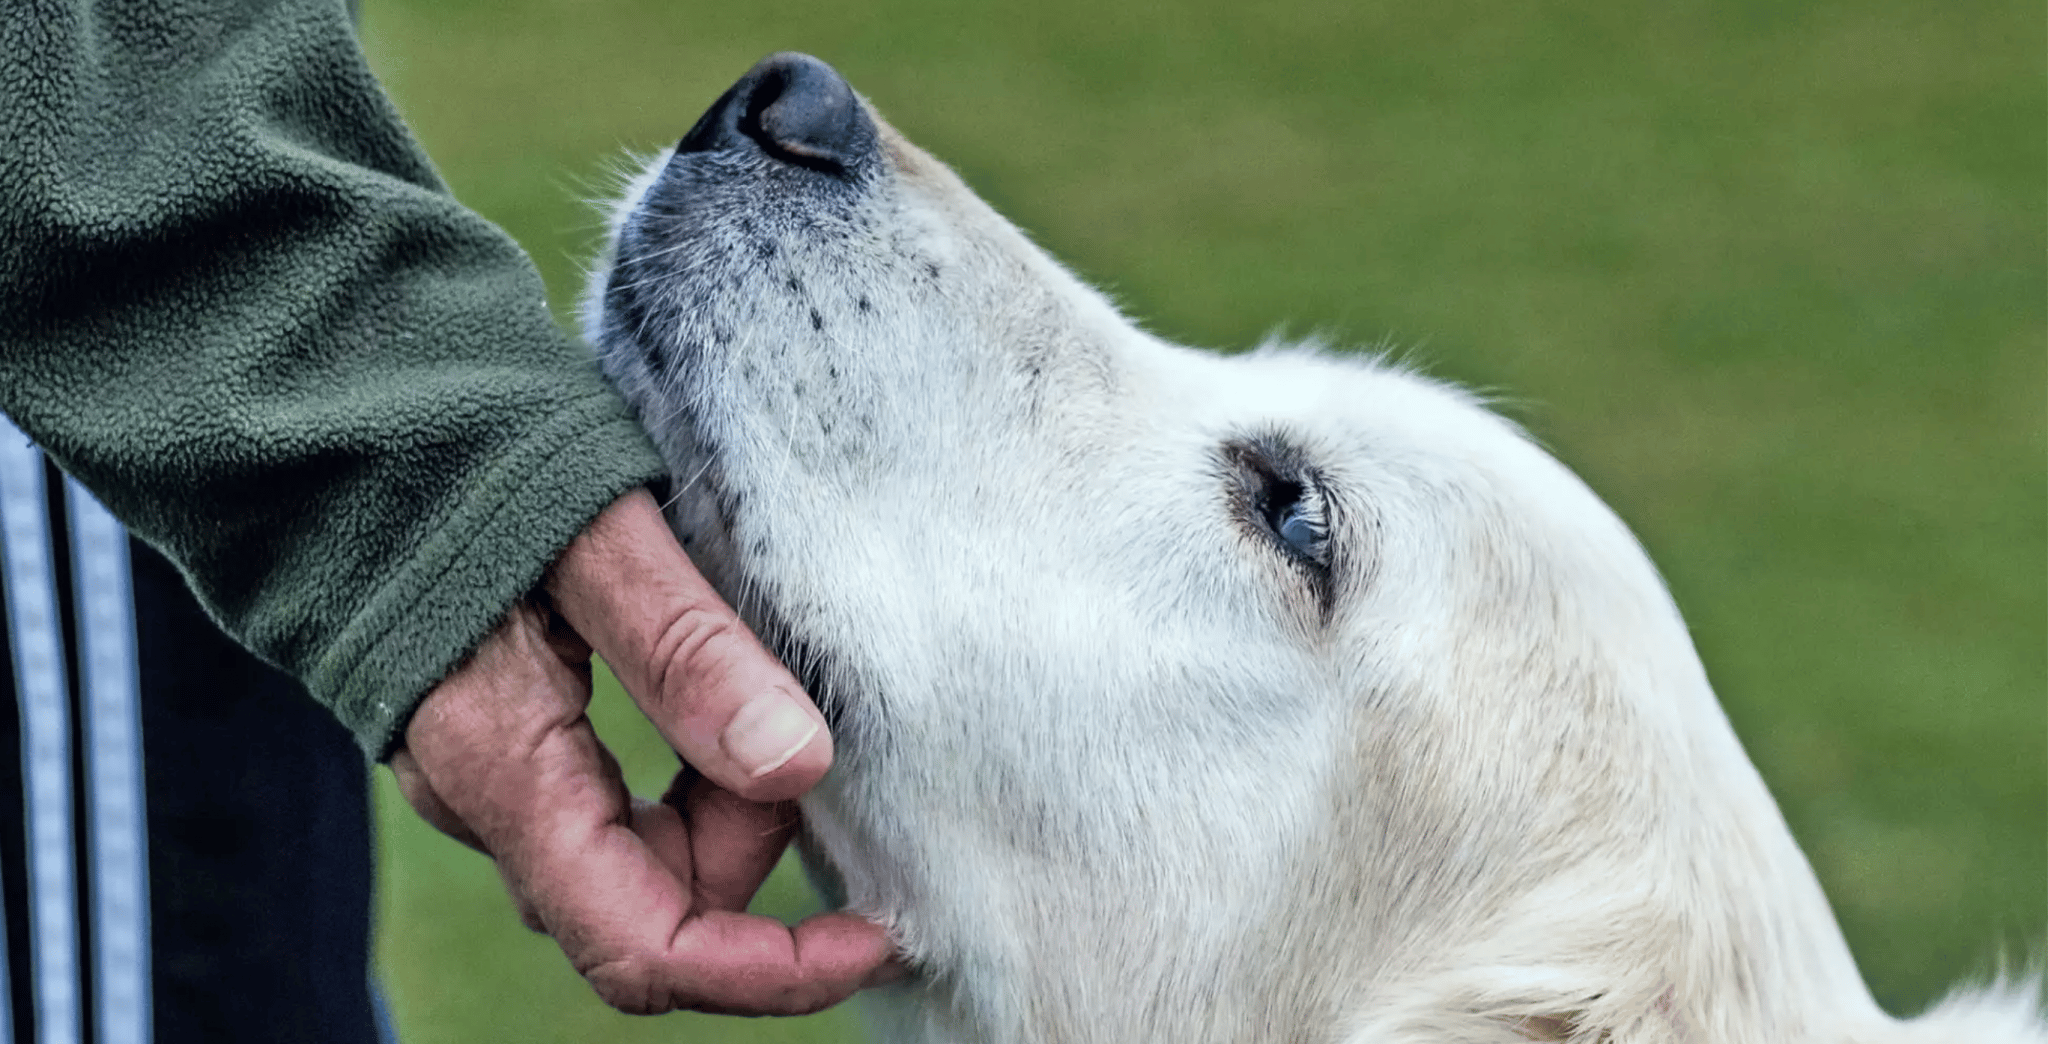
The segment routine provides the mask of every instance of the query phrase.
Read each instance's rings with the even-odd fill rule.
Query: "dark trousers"
[[[389,1032],[368,977],[372,870],[365,762],[349,735],[293,682],[219,633],[163,557],[118,532],[101,512],[98,545],[80,536],[99,509],[38,460],[46,569],[36,570],[21,481],[15,481],[6,527],[5,619],[0,635],[0,911],[4,915],[5,994],[0,994],[0,1042],[50,1044],[373,1043]],[[21,479],[20,437],[0,419],[0,465]],[[132,591],[132,620],[116,612]]]

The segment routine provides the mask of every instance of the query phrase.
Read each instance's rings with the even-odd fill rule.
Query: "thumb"
[[[546,582],[555,610],[605,659],[639,707],[684,760],[722,788],[754,802],[790,800],[812,787],[830,766],[833,747],[823,718],[789,671],[776,660],[695,569],[674,538],[649,492],[638,488],[615,501],[564,552]]]

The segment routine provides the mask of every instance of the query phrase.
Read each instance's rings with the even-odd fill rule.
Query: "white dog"
[[[586,333],[673,465],[676,531],[706,574],[802,675],[836,727],[837,767],[804,802],[807,862],[832,898],[888,924],[921,973],[878,998],[889,1039],[970,1044],[1017,1042],[1859,1042],[2048,1041],[2029,986],[1958,996],[1917,1021],[1892,1021],[1869,998],[1813,875],[1720,710],[1661,580],[1625,527],[1574,476],[1464,392],[1386,364],[1285,347],[1225,358],[1163,343],[1134,326],[884,123],[823,62],[781,54],[759,64],[628,188],[585,307]]]

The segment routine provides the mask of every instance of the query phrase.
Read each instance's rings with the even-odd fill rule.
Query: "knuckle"
[[[656,987],[653,969],[645,962],[636,958],[618,958],[595,965],[583,972],[587,981],[607,1005],[627,1014],[646,1015],[660,1014],[673,1009],[673,1005],[668,1003],[665,992]]]
[[[549,927],[536,906],[523,900],[517,900],[517,912],[522,925],[533,933],[545,935],[551,934]]]
[[[685,697],[705,681],[722,676],[734,661],[745,655],[751,637],[736,616],[720,607],[693,605],[681,609],[663,629],[657,641],[653,656],[655,697],[665,702],[678,697]]]

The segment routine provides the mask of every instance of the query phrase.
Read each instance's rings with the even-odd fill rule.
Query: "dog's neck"
[[[1890,1041],[1808,866],[1713,700],[1688,646],[1675,676],[1602,680],[1673,688],[1649,703],[1672,714],[1563,746],[1559,735],[1532,735],[1523,749],[1482,728],[1476,749],[1469,723],[1383,720],[1390,705],[1409,715],[1459,714],[1415,694],[1346,704],[1353,721],[1305,720],[1279,741],[1300,752],[1298,777],[1247,782],[1222,751],[1190,777],[1170,749],[1122,751],[1111,772],[1076,763],[1062,778],[1006,779],[1000,757],[977,772],[936,772],[853,751],[859,794],[831,781],[807,805],[813,847],[847,868],[853,903],[893,924],[926,975],[876,998],[887,1041],[966,1042],[1340,1040],[1375,1044],[1594,1041],[1616,1044]],[[1594,718],[1631,715],[1644,699],[1591,708]],[[921,816],[916,830],[891,826],[897,808]]]
[[[1332,829],[1296,855],[1286,889],[1260,888],[1248,866],[1189,865],[1171,882],[1127,868],[1092,867],[1127,879],[1067,878],[1051,867],[1008,869],[981,879],[992,891],[944,894],[953,879],[919,876],[916,883],[935,890],[892,914],[917,951],[932,958],[921,979],[875,998],[884,1040],[992,1044],[1032,1042],[1210,1042],[1326,1040],[1376,1044],[1506,1044],[1545,1040],[1643,1044],[1785,1044],[1892,1040],[1844,950],[1824,900],[1788,839],[1736,835],[1699,838],[1743,854],[1744,872],[1703,881],[1704,867],[1652,871],[1643,865],[1664,853],[1611,853],[1567,869],[1531,865],[1523,892],[1460,898],[1440,893],[1494,871],[1443,864],[1430,868],[1402,858],[1358,859],[1356,832]],[[1154,895],[1140,911],[1112,899],[1135,891]],[[1630,884],[1648,881],[1688,881],[1667,892]],[[995,888],[1035,889],[1029,897]]]

